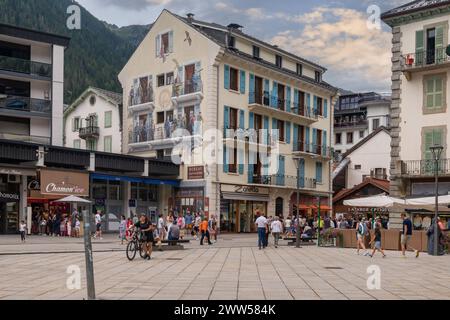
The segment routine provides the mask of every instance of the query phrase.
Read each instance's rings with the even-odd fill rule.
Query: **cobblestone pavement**
[[[94,240],[95,279],[97,299],[151,299],[164,300],[191,299],[195,300],[216,299],[242,299],[246,300],[283,299],[315,300],[320,299],[450,299],[450,256],[434,257],[423,254],[416,260],[411,252],[407,258],[402,258],[399,252],[387,252],[388,257],[384,259],[379,255],[372,258],[356,255],[355,250],[306,246],[299,249],[288,247],[286,243],[278,248],[270,247],[264,251],[256,249],[256,235],[225,235],[213,246],[200,246],[198,241],[194,241],[181,251],[155,252],[150,262],[137,258],[131,262],[126,259],[124,249],[115,236],[108,235],[104,240]],[[84,272],[84,258],[82,240],[41,237],[29,238],[27,244],[19,244],[17,236],[2,236],[0,242],[0,299],[84,299],[86,295]],[[79,266],[82,272],[81,290],[69,290],[66,284],[68,277],[67,268],[72,265]],[[369,290],[367,286],[367,268],[372,265],[380,266],[381,274],[381,289]]]

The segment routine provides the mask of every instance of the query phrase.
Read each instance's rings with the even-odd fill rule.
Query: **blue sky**
[[[328,70],[325,76],[325,80],[338,87],[355,91],[371,91],[386,92],[390,91],[390,82],[391,36],[389,28],[381,22],[381,29],[367,27],[369,16],[367,9],[372,5],[378,6],[382,12],[411,1],[407,0],[294,0],[207,0],[79,0],[77,1],[98,18],[120,26],[152,23],[158,16],[162,9],[166,8],[181,15],[191,12],[195,14],[197,19],[220,23],[226,25],[232,22],[238,23],[244,26],[244,32],[248,33],[325,66]]]

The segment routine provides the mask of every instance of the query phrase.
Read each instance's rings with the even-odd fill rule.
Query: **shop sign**
[[[18,194],[13,193],[13,194],[5,192],[6,193],[0,192],[0,201],[5,202],[13,201],[15,202],[20,200],[20,195]]]
[[[204,179],[204,167],[202,166],[194,166],[192,167],[188,167],[188,180],[195,180]]]
[[[13,168],[3,167],[1,168],[0,169],[0,174],[8,175],[27,176],[35,176],[36,174],[37,173],[33,170],[29,169]]]
[[[31,179],[28,184],[28,190],[40,190],[40,184],[39,180],[35,179]]]
[[[269,195],[269,189],[267,188],[263,188],[255,186],[239,185],[221,185],[221,191],[224,192],[231,192],[243,194],[252,194],[265,195]]]
[[[348,207],[348,212],[355,213],[368,213],[375,212],[379,213],[384,212],[388,212],[388,209],[386,208],[377,208],[359,207]]]
[[[79,172],[62,171],[42,169],[40,174],[41,180],[41,194],[52,195],[58,195],[65,196],[69,195],[80,196],[89,196],[89,176],[87,173]]]

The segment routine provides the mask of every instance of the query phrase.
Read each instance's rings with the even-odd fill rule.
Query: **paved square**
[[[255,247],[256,235],[225,235],[215,245],[201,247],[197,241],[193,241],[182,251],[155,252],[151,261],[145,261],[137,257],[132,263],[126,259],[124,249],[113,236],[108,236],[103,240],[94,242],[95,281],[97,297],[101,299],[166,299],[170,300],[241,299],[253,300],[276,299],[290,300],[345,299],[359,300],[376,299],[450,299],[450,256],[434,257],[423,254],[417,259],[411,254],[406,258],[402,258],[399,252],[387,252],[388,258],[382,259],[380,255],[372,258],[356,255],[355,250],[306,246],[299,249],[282,246],[277,249],[272,247],[260,251]],[[24,245],[18,244],[17,237],[1,237],[0,245],[0,299],[86,299],[82,239],[69,239],[38,237],[29,238],[29,242]],[[68,277],[67,268],[72,265],[79,266],[82,272],[81,290],[69,290],[66,285]],[[367,268],[372,265],[378,265],[381,271],[381,289],[369,290],[367,286]]]

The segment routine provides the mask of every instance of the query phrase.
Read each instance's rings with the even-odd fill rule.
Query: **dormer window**
[[[315,81],[317,82],[321,82],[322,80],[322,76],[320,71],[315,71]]]
[[[260,57],[260,48],[256,46],[253,46],[253,57],[259,59]]]
[[[237,48],[235,47],[236,43],[236,40],[234,36],[229,36],[228,43],[228,47],[233,49]]]
[[[280,68],[282,68],[282,56],[278,55],[276,55],[276,66]]]
[[[161,57],[165,55],[167,55],[173,52],[173,31],[169,31],[158,35],[156,38],[156,55],[157,57]]]

